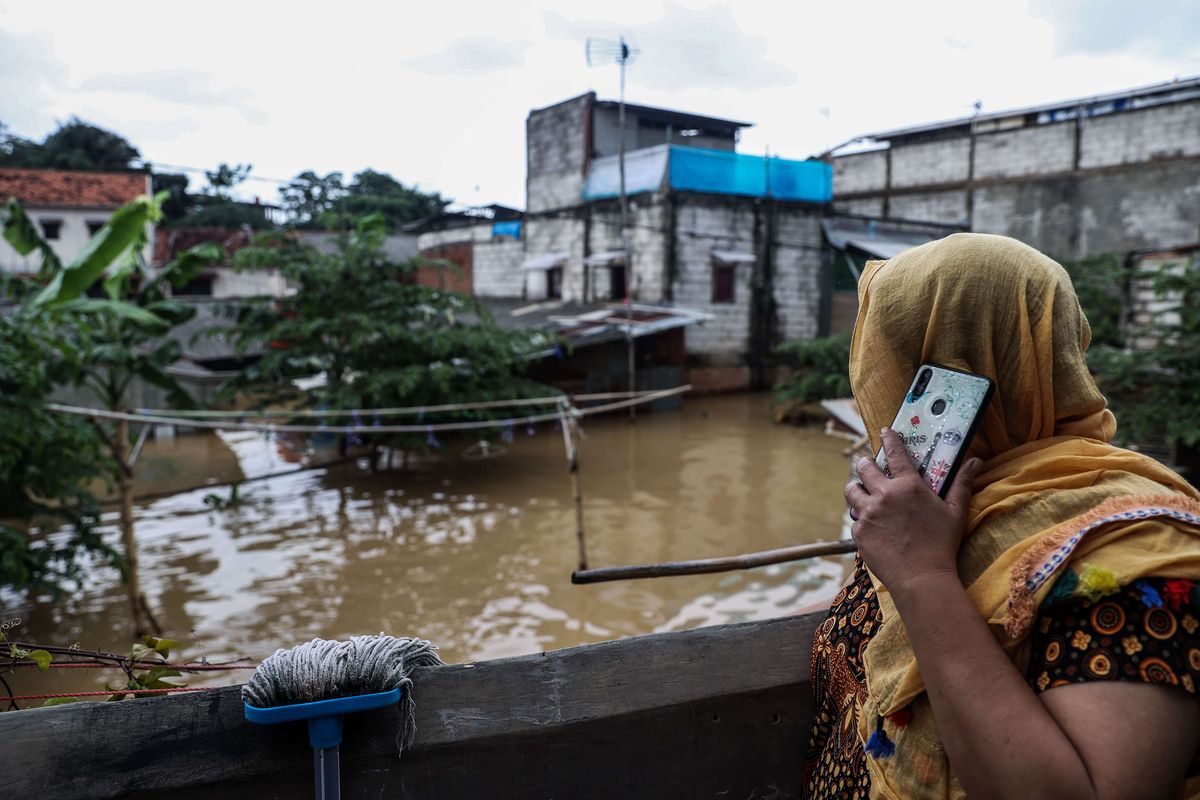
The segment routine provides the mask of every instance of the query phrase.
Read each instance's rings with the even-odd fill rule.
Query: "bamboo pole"
[[[575,509],[576,529],[579,571],[587,571],[587,561],[584,524],[583,503],[580,482],[580,467],[578,453],[578,438],[576,434],[574,421],[567,423],[569,429],[570,455],[569,469]]]
[[[573,584],[588,584],[612,581],[703,574],[748,569],[816,557],[854,552],[855,544],[850,539],[806,544],[733,556],[685,561],[584,569],[573,572],[571,578]]]

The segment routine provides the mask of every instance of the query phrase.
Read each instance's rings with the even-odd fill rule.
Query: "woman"
[[[813,675],[818,707],[807,765],[809,797],[1136,798],[1177,797],[1200,739],[1200,646],[1196,581],[1200,576],[1200,495],[1172,471],[1143,456],[1109,445],[1117,425],[1083,360],[1091,334],[1066,272],[1052,260],[1009,238],[977,234],[957,234],[867,266],[859,285],[860,308],[851,348],[851,382],[869,432],[889,424],[920,363],[929,361],[991,377],[996,393],[980,420],[969,456],[943,502],[922,481],[896,433],[885,429],[871,440],[888,454],[890,480],[867,458],[855,465],[861,481],[846,485],[858,553],[853,576],[837,597],[813,644]]]

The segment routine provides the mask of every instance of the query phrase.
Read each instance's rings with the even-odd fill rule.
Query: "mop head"
[[[434,646],[426,640],[381,635],[375,636],[356,636],[345,642],[316,639],[287,650],[280,649],[263,661],[242,689],[242,699],[253,707],[264,708],[338,698],[401,689],[401,728],[396,743],[400,752],[411,745],[415,737],[415,706],[411,690],[411,673],[416,667],[444,665]]]

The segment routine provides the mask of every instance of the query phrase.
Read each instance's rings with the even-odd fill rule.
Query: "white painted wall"
[[[115,209],[57,209],[32,206],[26,206],[26,213],[39,224],[46,220],[61,220],[59,239],[49,241],[51,248],[66,265],[82,253],[91,237],[87,227],[89,222],[104,224]],[[5,240],[0,237],[0,270],[12,273],[37,273],[41,267],[41,256],[35,251],[27,256],[22,256]],[[150,270],[153,254],[154,226],[147,226],[147,244],[143,252],[145,262]]]

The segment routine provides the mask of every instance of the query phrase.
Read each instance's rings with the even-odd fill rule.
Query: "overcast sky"
[[[985,112],[1093,94],[1200,74],[1200,3],[1195,0],[1006,0],[1002,2],[740,2],[725,4],[664,0],[533,3],[509,2],[211,2],[174,7],[170,3],[0,2],[0,119],[19,135],[39,139],[72,114],[122,133],[151,161],[209,168],[221,161],[253,164],[255,175],[288,178],[305,169],[351,173],[369,166],[465,203],[524,205],[524,121],[528,111],[593,89],[603,98],[617,97],[617,67],[586,67],[584,39],[629,34],[641,51],[628,74],[627,100],[757,123],[742,135],[741,151],[803,158],[865,132],[967,115],[979,99]],[[276,190],[266,183],[246,183],[246,193],[273,200]]]

